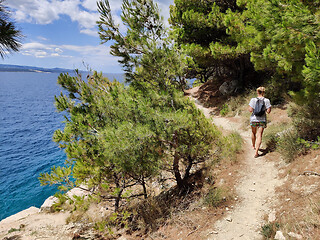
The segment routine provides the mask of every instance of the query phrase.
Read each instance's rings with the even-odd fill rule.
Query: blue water
[[[61,90],[57,83],[58,73],[15,73],[1,72],[0,75],[0,220],[10,215],[14,214],[31,206],[40,207],[44,200],[56,191],[56,187],[41,187],[38,178],[40,173],[49,171],[53,165],[62,165],[65,159],[65,155],[52,140],[52,136],[55,130],[62,127],[63,116],[55,111],[54,102],[54,95],[58,95]]]
[[[52,137],[55,130],[64,127],[62,122],[64,119],[62,113],[57,113],[54,104],[54,96],[59,95],[62,89],[57,83],[58,73],[39,73],[17,72],[0,72],[0,220],[6,217],[32,206],[40,207],[46,198],[54,194],[57,191],[55,186],[41,186],[38,178],[40,173],[49,172],[53,165],[63,165],[65,158],[64,152],[52,141]],[[116,79],[123,82],[123,74],[105,74],[111,80]]]

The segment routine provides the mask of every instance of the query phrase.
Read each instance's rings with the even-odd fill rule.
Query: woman
[[[258,151],[260,147],[262,140],[262,135],[264,130],[267,126],[267,122],[266,115],[267,112],[269,114],[271,111],[271,107],[270,100],[264,97],[265,93],[265,89],[264,87],[260,87],[258,88],[257,89],[257,98],[253,98],[250,100],[249,107],[249,111],[253,113],[252,114],[250,118],[250,123],[252,131],[252,137],[251,135],[253,149],[255,150],[255,154],[254,157],[256,158],[259,156]],[[256,116],[253,112],[255,107],[258,100],[258,99],[263,100],[264,104],[264,109],[263,107],[264,112],[262,116]]]

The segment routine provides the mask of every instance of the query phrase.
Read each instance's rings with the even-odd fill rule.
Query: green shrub
[[[227,104],[225,104],[221,107],[223,108],[220,110],[220,115],[222,116],[226,116],[229,112],[229,108]]]
[[[20,229],[12,228],[8,231],[8,234],[13,232],[20,231]]]
[[[217,187],[214,187],[210,189],[204,198],[204,204],[211,207],[217,207],[219,206],[229,198],[228,190],[227,192],[225,189]]]
[[[307,149],[306,147],[299,139],[298,133],[294,130],[290,130],[292,131],[287,131],[283,133],[282,133],[277,142],[277,149],[288,163],[292,161],[300,154],[301,154],[305,153]]]
[[[276,233],[278,229],[279,231],[280,225],[277,223],[269,223],[264,225],[261,228],[261,233],[265,240],[266,239],[273,239]]]
[[[314,109],[312,110],[292,104],[289,109],[289,116],[292,118],[293,124],[298,133],[299,137],[308,140],[316,140],[319,135],[320,137],[320,117],[319,113],[315,114],[311,114],[316,110]],[[317,112],[318,110],[319,109],[315,107]]]
[[[320,137],[318,137],[316,141],[310,141],[303,139],[299,136],[299,132],[296,130],[294,126],[289,127],[283,123],[282,125],[272,126],[264,136],[268,151],[272,151],[276,150],[281,153],[281,154],[287,162],[291,162],[297,156],[300,154],[304,154],[310,149],[318,149],[320,146]]]
[[[279,125],[273,125],[269,126],[267,131],[265,132],[263,137],[266,144],[266,150],[269,152],[275,151],[277,147],[277,146],[281,133],[288,130],[289,129],[293,127],[287,124],[281,124]]]
[[[236,154],[240,152],[242,148],[243,141],[241,136],[238,132],[234,131],[233,132],[223,138],[222,157],[234,161],[236,161]]]

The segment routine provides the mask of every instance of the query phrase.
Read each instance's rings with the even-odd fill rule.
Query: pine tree
[[[181,79],[184,65],[179,62],[185,57],[174,50],[174,46],[165,44],[168,40],[161,35],[161,31],[157,24],[147,27],[148,19],[159,19],[155,5],[150,1],[123,1],[123,22],[130,24],[125,37],[113,23],[108,1],[100,2],[99,9],[101,16],[99,24],[102,41],[113,40],[112,53],[122,58],[121,62],[127,74],[127,80],[131,83],[126,87],[116,81],[111,82],[100,74],[95,73],[84,80],[79,72],[75,77],[65,74],[59,75],[58,82],[67,92],[55,98],[58,111],[65,112],[65,129],[55,131],[54,139],[65,151],[68,156],[64,167],[53,167],[51,172],[42,174],[40,178],[42,184],[60,184],[60,189],[64,191],[75,186],[86,185],[90,192],[104,199],[114,199],[115,211],[119,209],[121,200],[142,196],[148,197],[147,181],[155,180],[161,172],[166,171],[173,174],[179,189],[184,190],[190,185],[189,180],[196,167],[208,160],[220,143],[219,132],[192,102],[183,96]],[[134,13],[140,11],[149,16],[143,21],[134,18]],[[141,191],[132,192],[132,186],[141,186]],[[158,21],[150,20],[152,24]]]
[[[22,35],[20,31],[19,31],[12,21],[9,20],[9,15],[4,5],[3,4],[3,0],[0,0],[0,55],[3,59],[4,58],[8,52],[18,51],[21,46],[20,39],[21,41]]]
[[[122,11],[121,17],[123,24],[126,28],[126,32],[122,33],[119,26],[115,22],[111,13],[111,9],[108,1],[102,1],[98,2],[98,10],[100,14],[100,20],[97,22],[99,27],[99,33],[102,43],[112,40],[114,42],[111,46],[111,54],[120,57],[119,63],[122,65],[126,74],[126,80],[134,84],[143,85],[148,84],[146,86],[164,90],[177,87],[183,90],[186,86],[186,82],[183,70],[185,67],[185,57],[180,50],[176,49],[173,42],[168,36],[167,31],[164,26],[163,19],[160,15],[157,5],[151,0],[139,0],[135,1],[127,0],[123,0]]]
[[[210,78],[214,77],[217,84],[230,79],[238,81],[240,86],[242,85],[246,75],[254,73],[253,67],[249,60],[249,52],[236,48],[237,42],[233,35],[229,32],[228,26],[225,21],[228,16],[232,13],[237,14],[241,13],[243,9],[237,5],[237,1],[233,0],[219,1],[220,0],[210,1],[175,0],[170,12],[170,22],[173,27],[172,35],[174,36],[177,42],[182,48],[186,50],[188,55],[192,56],[193,60],[189,66],[189,76],[198,78],[204,83]]]
[[[289,0],[285,1],[275,0],[270,0],[266,1],[260,0],[242,0],[237,3],[244,9],[240,14],[229,12],[225,19],[226,26],[233,39],[237,42],[236,49],[243,50],[250,53],[252,62],[257,70],[269,71],[274,86],[282,89],[269,90],[282,92],[289,91],[300,108],[293,110],[294,121],[298,131],[302,137],[314,139],[320,134],[319,130],[319,115],[316,110],[319,103],[318,87],[317,68],[319,54],[317,48],[320,44],[319,31],[320,26],[318,21],[320,1],[309,1]],[[218,52],[224,52],[222,48],[216,48]]]
[[[82,80],[80,75],[74,77],[64,74],[59,77],[59,84],[67,90],[69,94],[56,97],[56,106],[59,111],[66,112],[65,129],[55,131],[54,139],[67,154],[66,167],[54,167],[50,173],[42,174],[40,178],[42,184],[61,184],[60,189],[64,191],[75,186],[86,185],[91,192],[105,199],[115,199],[115,210],[118,210],[120,201],[125,194],[127,198],[142,196],[147,197],[146,182],[159,174],[159,170],[173,172],[178,185],[182,189],[188,186],[188,181],[193,167],[207,160],[210,156],[219,139],[217,131],[212,125],[194,105],[179,92],[159,94],[155,91],[143,92],[132,87],[126,88],[117,82],[111,82],[96,73],[86,81]],[[142,185],[142,193],[126,194],[126,190],[135,185]]]

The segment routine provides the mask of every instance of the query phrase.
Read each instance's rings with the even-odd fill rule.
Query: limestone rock
[[[75,195],[76,196],[86,196],[88,195],[88,191],[86,191],[80,188],[76,187],[72,189],[66,193],[67,196],[71,198]],[[86,186],[81,186],[81,187],[86,189]]]
[[[276,219],[276,215],[275,211],[272,211],[268,216],[268,221],[270,222],[274,222]]]
[[[274,239],[277,240],[286,240],[286,239],[281,231],[277,231],[275,236]]]
[[[121,237],[116,240],[127,240],[127,238],[123,236],[121,236]]]
[[[303,237],[299,234],[297,234],[293,232],[289,232],[288,235],[293,238],[298,239],[303,239]]]
[[[53,203],[54,205],[57,201],[58,203],[58,198],[54,197],[55,196],[50,196],[50,197],[46,199],[44,203],[41,205],[40,210],[42,212],[51,212],[52,210]]]
[[[59,199],[53,196],[49,196],[51,197],[47,198],[40,208],[40,211],[45,212],[51,212],[53,204],[57,203]],[[88,196],[88,191],[86,191],[80,188],[76,187],[66,193],[67,197],[72,198],[74,197],[72,196]],[[86,188],[86,186],[81,186],[82,188]]]

